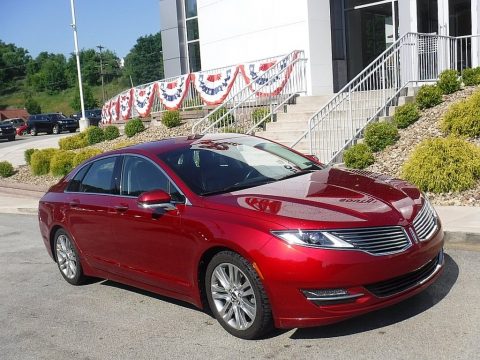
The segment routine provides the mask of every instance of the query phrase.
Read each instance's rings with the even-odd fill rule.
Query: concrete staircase
[[[289,146],[301,136],[308,127],[308,121],[316,112],[330,100],[333,95],[324,95],[320,96],[301,96],[296,98],[296,104],[286,106],[285,112],[276,114],[276,121],[267,123],[265,131],[256,132],[255,135],[278,142],[284,145]],[[303,139],[294,149],[304,153],[308,153],[310,148],[308,139]]]

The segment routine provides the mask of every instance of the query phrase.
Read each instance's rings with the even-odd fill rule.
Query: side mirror
[[[137,202],[140,207],[147,208],[161,208],[167,211],[171,210],[175,210],[176,208],[171,202],[171,196],[166,192],[162,190],[152,190],[154,191],[143,192],[138,198]]]

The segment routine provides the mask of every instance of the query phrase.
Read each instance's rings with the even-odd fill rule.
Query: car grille
[[[354,229],[349,229],[333,231],[328,231],[333,235],[349,243],[359,250],[362,250],[374,255],[383,255],[401,252],[410,247],[411,243],[403,228],[399,226],[395,226],[393,227],[378,227]]]
[[[420,240],[425,240],[429,239],[432,234],[437,228],[437,220],[433,210],[428,202],[425,202],[424,205],[413,221],[413,226],[417,235]]]
[[[440,261],[442,254],[440,254],[417,270],[408,274],[384,281],[364,286],[371,293],[378,297],[388,297],[400,293],[416,286],[429,277],[435,272],[436,268]]]

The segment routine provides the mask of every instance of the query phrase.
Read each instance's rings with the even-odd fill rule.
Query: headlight
[[[310,247],[327,248],[354,248],[354,246],[325,231],[316,231],[308,230],[304,231],[300,230],[296,230],[294,231],[272,231],[272,234],[288,243],[292,245],[298,245]]]

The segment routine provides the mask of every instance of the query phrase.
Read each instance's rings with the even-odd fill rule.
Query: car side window
[[[91,165],[87,165],[80,169],[74,177],[70,182],[67,188],[67,191],[72,192],[78,192],[80,191],[81,183],[84,177],[90,166]]]
[[[123,168],[121,186],[121,195],[130,196],[139,196],[141,193],[154,190],[162,190],[170,194],[173,201],[183,202],[185,199],[164,173],[152,162],[144,158],[136,156],[126,156],[124,161]]]
[[[94,162],[93,163],[84,177],[80,185],[79,191],[82,192],[94,193],[109,194],[113,194],[117,193],[115,182],[113,178],[114,169],[115,167],[116,157],[109,157],[107,158],[101,159]]]

